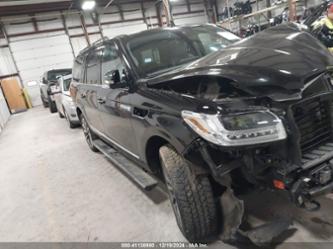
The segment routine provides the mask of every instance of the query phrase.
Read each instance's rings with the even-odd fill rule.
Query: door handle
[[[97,98],[97,102],[101,104],[103,104],[107,101],[105,100],[107,99],[101,97]]]

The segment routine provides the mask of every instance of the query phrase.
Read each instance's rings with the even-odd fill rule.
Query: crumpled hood
[[[222,50],[208,55],[186,66],[159,76],[149,80],[147,84],[157,84],[167,81],[180,79],[186,77],[192,77],[202,75],[220,76],[232,80],[235,86],[254,95],[267,95],[274,94],[289,95],[299,91],[303,88],[305,83],[314,76],[326,71],[328,66],[333,66],[333,58],[322,44],[310,34],[306,32],[301,32],[294,24],[286,24],[266,30],[252,37],[243,40]]]

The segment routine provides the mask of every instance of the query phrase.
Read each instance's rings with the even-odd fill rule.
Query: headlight
[[[182,111],[182,116],[185,122],[199,135],[206,140],[218,145],[227,146],[233,146],[250,145],[276,141],[286,139],[286,132],[282,123],[281,119],[271,112],[267,111],[259,111],[247,113],[238,113],[227,115],[209,114],[205,114],[188,111]]]

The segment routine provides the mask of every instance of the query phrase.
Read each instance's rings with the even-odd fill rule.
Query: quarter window
[[[82,77],[84,65],[83,63],[84,57],[83,55],[78,55],[74,62],[72,76],[73,76],[73,80],[77,82],[82,82]]]

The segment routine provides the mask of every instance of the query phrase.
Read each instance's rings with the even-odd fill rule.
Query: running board
[[[96,148],[101,152],[119,169],[131,179],[140,187],[145,190],[150,190],[154,188],[158,183],[157,182],[154,178],[144,171],[138,166],[133,162],[131,161],[101,140],[99,139],[95,139],[97,140],[93,140],[93,143]]]

